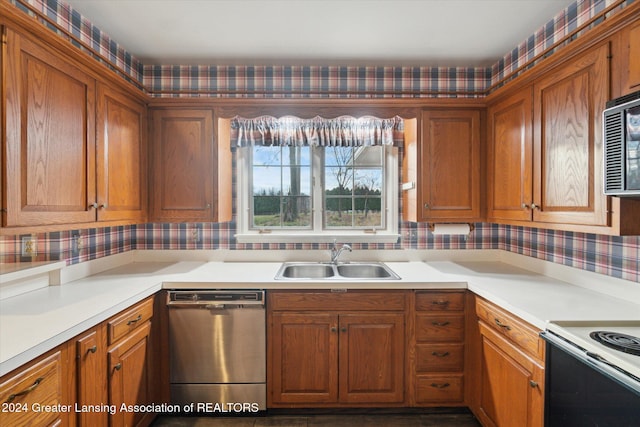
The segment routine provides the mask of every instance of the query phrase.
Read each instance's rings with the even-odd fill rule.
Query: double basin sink
[[[367,280],[375,279],[376,280],[400,280],[399,276],[383,263],[377,262],[355,262],[333,263],[309,262],[285,262],[281,267],[275,277],[276,280]]]

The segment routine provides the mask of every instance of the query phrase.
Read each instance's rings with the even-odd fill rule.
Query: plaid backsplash
[[[476,223],[469,237],[461,236],[432,235],[427,224],[405,222],[400,225],[400,242],[395,244],[352,244],[355,250],[450,249],[501,249],[540,259],[633,281],[640,282],[640,236],[617,237],[484,223]],[[225,223],[156,223],[36,234],[38,255],[32,260],[64,260],[70,265],[135,249],[209,250],[220,249],[243,250],[329,250],[329,243],[286,243],[242,244],[234,242],[235,222]],[[22,236],[0,236],[0,262],[27,262],[33,259],[20,256]]]

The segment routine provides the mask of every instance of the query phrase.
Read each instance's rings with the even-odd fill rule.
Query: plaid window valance
[[[398,116],[386,119],[369,116],[360,117],[344,116],[328,119],[318,116],[308,119],[304,119],[292,116],[286,116],[278,118],[271,116],[262,116],[250,119],[237,117],[231,120],[231,148],[260,145],[265,146],[347,146],[402,145],[404,137],[403,119]]]

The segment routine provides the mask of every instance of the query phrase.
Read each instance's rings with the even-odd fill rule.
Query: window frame
[[[250,225],[251,218],[252,198],[249,190],[251,183],[253,169],[251,151],[250,147],[236,148],[236,168],[237,232],[235,236],[238,243],[329,243],[335,240],[353,243],[397,243],[400,237],[398,233],[399,225],[399,148],[392,146],[384,146],[383,175],[384,209],[381,213],[384,220],[384,228],[324,228],[324,179],[317,179],[325,176],[314,172],[323,169],[323,147],[311,147],[311,175],[312,179],[311,216],[311,229],[252,229]]]

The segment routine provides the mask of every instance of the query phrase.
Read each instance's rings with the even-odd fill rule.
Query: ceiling
[[[216,65],[300,65],[455,66],[484,67],[491,66],[575,0],[60,0],[65,2],[145,64]]]

